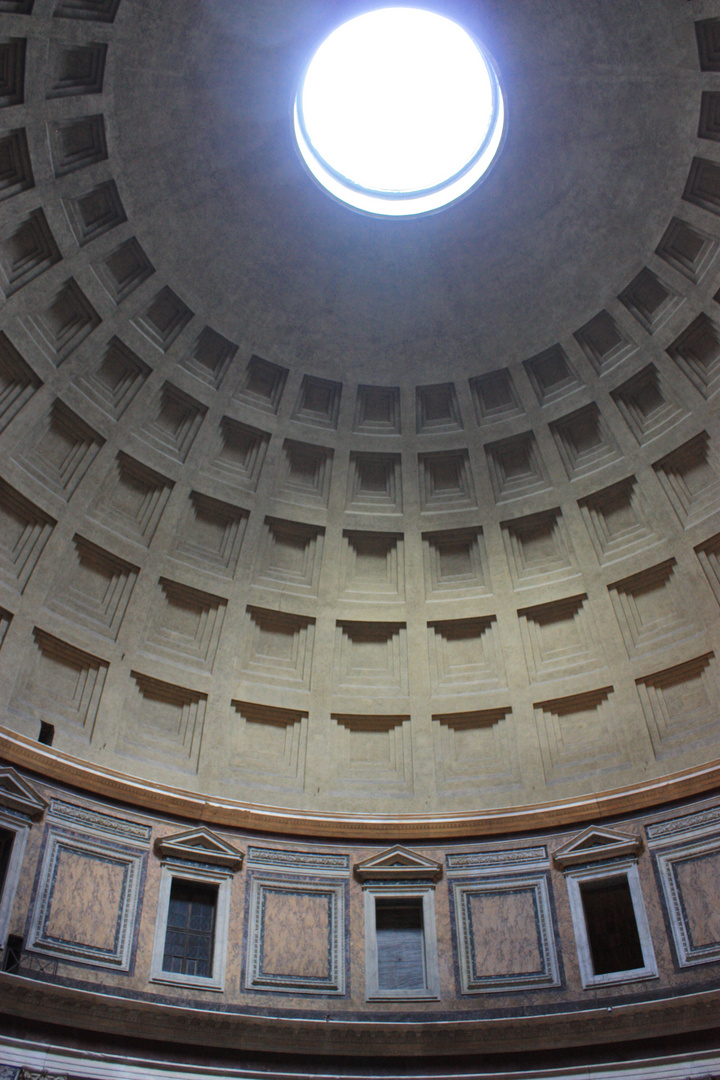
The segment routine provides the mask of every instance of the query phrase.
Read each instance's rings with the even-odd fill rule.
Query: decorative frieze
[[[88,807],[53,798],[50,802],[50,808],[48,812],[48,820],[70,829],[82,831],[83,835],[92,836],[102,839],[112,838],[126,844],[136,844],[144,848],[149,845],[151,834],[151,826],[125,818],[119,818]]]
[[[249,846],[247,850],[247,870],[256,869],[281,873],[294,873],[304,875],[321,875],[350,876],[350,855],[331,852],[310,852]]]
[[[506,873],[510,871],[545,869],[549,867],[547,847],[543,845],[536,847],[473,852],[451,852],[446,855],[446,865],[448,875],[475,873]]]

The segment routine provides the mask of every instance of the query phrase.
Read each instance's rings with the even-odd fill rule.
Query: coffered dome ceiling
[[[452,210],[408,223],[366,218],[335,204],[307,178],[292,139],[291,108],[300,78],[318,40],[364,5],[293,2],[264,5],[262,17],[245,3],[167,5],[159,1],[127,7],[108,63],[114,102],[111,124],[121,192],[131,221],[142,223],[147,250],[192,307],[204,310],[221,332],[266,356],[335,379],[435,382],[447,372],[466,377],[537,352],[590,317],[625,284],[658,242],[681,193],[694,152],[701,80],[691,18],[677,3],[624,0],[592,2],[560,0],[445,4],[442,8],[485,42],[499,64],[506,88],[509,115],[507,143],[491,178]]]
[[[292,0],[255,4],[226,0],[0,0],[0,211],[0,282],[6,298],[0,347],[0,569],[2,724],[30,740],[52,724],[54,750],[124,774],[241,803],[328,814],[459,821],[463,813],[572,799],[699,769],[719,757],[720,435],[715,397],[720,369],[720,7],[712,0],[527,0],[447,3],[442,8],[485,42],[502,74],[509,114],[506,144],[489,178],[456,206],[422,219],[391,221],[362,216],[332,201],[308,176],[293,145],[291,107],[299,77],[316,43],[361,5]]]

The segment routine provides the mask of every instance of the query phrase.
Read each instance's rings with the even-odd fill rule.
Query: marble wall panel
[[[131,968],[133,934],[138,911],[138,901],[144,858],[142,852],[103,844],[96,840],[68,836],[52,826],[48,833],[27,943],[27,950],[51,955],[78,963],[125,971]]]
[[[251,885],[246,980],[246,989],[303,994],[345,995],[345,887],[342,883],[281,880],[269,877],[253,877]]]
[[[657,854],[657,865],[666,902],[674,944],[680,966],[687,967],[720,960],[720,913],[716,899],[720,893],[720,837],[714,835],[693,843],[673,844],[670,848]]]
[[[454,882],[454,898],[456,911],[461,990],[463,994],[498,992],[556,986],[560,984],[559,968],[551,914],[548,884],[545,874],[531,877],[496,877],[491,880]]]

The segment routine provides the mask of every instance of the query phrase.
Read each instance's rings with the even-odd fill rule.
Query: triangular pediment
[[[242,865],[244,853],[227,842],[204,826],[156,840],[155,852],[162,857],[220,866],[232,871],[239,870]]]
[[[437,880],[442,874],[441,864],[427,857],[400,846],[395,846],[365,860],[355,865],[355,874],[361,880],[401,881],[406,880]]]
[[[41,818],[47,807],[48,803],[24,778],[11,767],[2,767],[0,771],[0,806],[4,806],[24,814],[34,820]]]
[[[571,866],[596,862],[621,857],[633,856],[638,857],[643,845],[640,837],[604,827],[590,826],[572,840],[557,850],[553,856],[554,863],[562,869]]]

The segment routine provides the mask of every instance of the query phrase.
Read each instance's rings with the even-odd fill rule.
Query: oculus
[[[339,26],[322,42],[307,67],[294,103],[294,127],[300,153],[311,174],[332,196],[365,213],[392,216],[418,215],[436,210],[466,194],[487,172],[501,147],[505,124],[505,107],[495,64],[481,44],[458,24],[431,11],[408,7],[389,7],[367,12]]]

